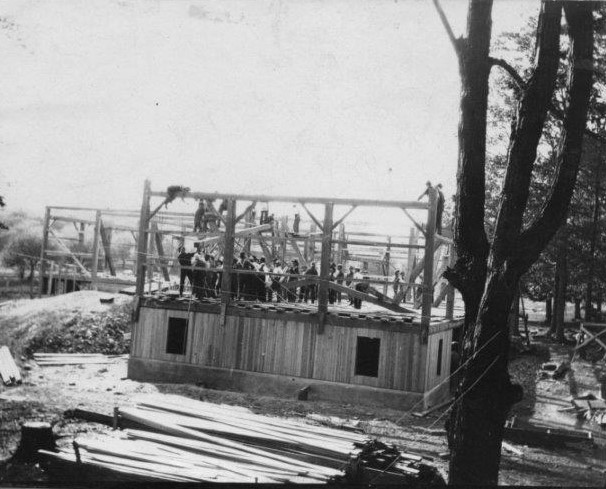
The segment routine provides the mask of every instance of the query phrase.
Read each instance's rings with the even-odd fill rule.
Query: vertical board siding
[[[416,392],[422,392],[430,389],[449,375],[451,330],[429,336],[427,347],[421,344],[420,335],[413,331],[401,331],[327,324],[322,335],[317,335],[317,326],[314,322],[290,321],[287,317],[278,319],[240,316],[227,316],[224,327],[220,324],[219,315],[210,313],[179,311],[155,308],[141,308],[139,321],[136,326],[132,351],[134,357],[162,360],[181,363],[186,362],[202,366],[258,372]],[[359,336],[381,339],[378,372],[378,377],[355,376],[357,340]],[[189,317],[186,352],[185,356],[165,354],[168,319],[170,317]],[[444,341],[442,374],[439,378],[435,375],[437,342],[441,337]]]
[[[189,315],[186,311],[174,311],[150,309],[142,308],[140,311],[139,321],[136,328],[137,332],[135,341],[134,356],[141,358],[155,359],[180,363],[187,363],[191,362],[191,352],[194,327],[193,314]],[[186,350],[184,355],[170,354],[166,353],[166,346],[169,317],[189,318],[187,330]]]
[[[451,348],[452,334],[452,330],[447,330],[436,334],[430,335],[427,345],[428,349],[426,365],[426,377],[425,390],[428,391],[440,384],[447,381],[450,375]],[[441,373],[438,377],[437,371],[439,344],[440,339],[443,341],[442,357]]]

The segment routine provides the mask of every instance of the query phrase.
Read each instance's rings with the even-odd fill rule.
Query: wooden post
[[[312,234],[317,231],[317,227],[315,223],[310,224],[310,234],[309,238],[308,243],[309,248],[307,254],[306,259],[309,263],[315,261],[315,236]]]
[[[247,210],[244,218],[245,224],[246,227],[250,222],[250,225],[254,225],[254,215],[253,217],[254,212],[252,207]],[[244,241],[243,251],[248,255],[251,253],[251,246],[252,240],[250,237],[246,237]]]
[[[344,243],[345,239],[345,227],[344,223],[340,223],[338,229],[338,237],[339,241],[338,246],[338,260],[340,264],[343,264],[345,256],[345,254],[346,244]]]
[[[414,268],[416,264],[416,260],[417,250],[411,247],[407,251],[408,256],[407,259],[407,266],[405,278],[405,282],[410,282],[411,275]],[[416,227],[410,228],[409,242],[408,244],[412,246],[418,244],[418,232]],[[405,298],[404,296],[404,301],[408,301],[411,295],[411,289],[414,296],[415,289],[413,288],[408,290]]]
[[[280,220],[278,230],[279,228],[279,232],[281,251],[281,260],[284,267],[286,259],[286,245],[287,241],[288,221],[288,216],[283,216]]]
[[[427,343],[428,332],[431,319],[431,312],[433,300],[433,293],[434,289],[433,282],[434,254],[437,208],[437,190],[431,186],[428,190],[429,203],[428,204],[428,214],[426,231],[422,294],[422,315],[421,319],[422,331],[422,342]]]
[[[101,212],[96,210],[95,226],[94,231],[93,244],[92,255],[91,278],[91,284],[93,290],[97,290],[97,275],[98,271],[99,251],[100,234],[101,218]]]
[[[223,267],[221,287],[221,313],[220,322],[223,327],[225,324],[227,307],[229,304],[231,296],[231,289],[232,271],[234,251],[234,244],[235,240],[234,235],[235,231],[236,205],[236,200],[230,199],[227,204],[228,205],[225,223],[225,235],[223,255]]]
[[[53,278],[54,268],[54,264],[52,261],[49,268],[48,278],[48,282],[47,293],[48,296],[52,295],[52,288]]]
[[[116,273],[111,254],[111,228],[105,228],[105,227],[101,218],[100,232],[101,242],[103,247],[104,253],[104,259],[107,266],[112,276],[116,276]]]
[[[147,275],[147,280],[149,284],[149,293],[152,293],[153,276],[156,269],[156,261],[155,256],[156,252],[155,245],[155,238],[156,234],[154,230],[154,226],[155,224],[151,218],[148,222],[149,226],[148,239],[148,254],[147,258],[148,262]]]
[[[149,180],[145,180],[144,187],[143,198],[140,215],[139,226],[139,230],[137,242],[137,248],[136,265],[137,269],[136,282],[136,294],[138,297],[142,297],[144,293],[145,278],[147,266],[147,255],[148,225],[150,209],[150,195],[151,189]]]
[[[318,334],[322,334],[324,330],[325,317],[328,310],[328,299],[329,289],[328,284],[330,273],[330,265],[332,246],[333,204],[328,202],[325,206],[325,215],[323,223],[323,230],[321,250],[320,277],[320,281],[318,289]]]
[[[448,284],[448,289],[446,297],[446,311],[445,315],[446,319],[452,320],[454,316],[454,309],[455,291],[454,287],[450,284]],[[449,267],[453,267],[456,262],[456,254],[454,245],[451,244],[449,247]]]
[[[78,243],[80,246],[84,245],[85,229],[86,224],[84,222],[80,222],[80,226],[78,232]]]
[[[385,254],[384,267],[384,273],[388,280],[389,280],[390,276],[390,262],[391,240],[391,236],[388,236],[387,241],[388,239],[387,249]],[[387,295],[388,290],[388,286],[387,281],[383,287],[383,295]]]
[[[48,240],[50,219],[51,209],[47,206],[45,211],[45,215],[43,225],[42,244],[41,248],[39,282],[39,294],[41,297],[44,293],[44,283],[43,279],[47,263],[46,260],[46,250],[48,246]]]
[[[56,284],[55,294],[57,295],[62,294],[65,292],[62,288],[62,265],[60,261],[58,264],[58,272]]]
[[[165,257],[162,240],[162,235],[158,232],[158,227],[155,221],[152,226],[154,237],[155,243],[155,247],[158,255],[160,259],[160,268],[162,272],[164,280],[167,282],[170,282],[170,277],[167,264],[164,260]]]

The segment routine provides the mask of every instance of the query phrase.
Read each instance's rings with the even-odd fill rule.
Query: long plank
[[[262,472],[268,475],[275,474],[283,475],[294,472],[275,469],[264,466],[256,465],[251,462],[236,462],[229,459],[229,452],[224,452],[220,447],[216,447],[193,440],[163,434],[137,430],[126,430],[126,435],[136,440],[146,440],[155,442],[171,449],[181,457],[193,458],[202,455],[206,463],[217,465],[238,474],[257,478]]]
[[[215,445],[214,450],[218,446],[238,451],[250,458],[258,459],[273,466],[287,468],[292,467],[295,461],[283,456],[268,453],[262,450],[241,443],[228,440],[215,436],[205,434],[196,430],[181,427],[173,423],[167,423],[163,416],[158,416],[136,409],[129,409],[120,410],[122,416],[166,433],[179,436],[207,442]],[[294,465],[297,465],[303,470],[309,470],[330,475],[337,475],[332,471],[328,471],[326,468],[298,462]]]
[[[21,383],[21,375],[19,370],[7,346],[2,346],[0,349],[0,375],[5,384],[9,385],[13,383]]]
[[[250,419],[267,424],[272,427],[279,426],[290,428],[299,431],[304,430],[322,434],[328,436],[338,437],[361,443],[367,442],[370,439],[365,435],[339,429],[322,426],[314,425],[299,421],[273,417],[256,414],[247,408],[243,407],[224,404],[218,404],[186,398],[179,396],[165,395],[151,398],[147,397],[136,401],[140,404],[146,402],[154,402],[158,405],[166,404],[170,404],[179,408],[183,407],[201,412],[214,412],[224,414],[230,413],[236,418],[244,420]]]
[[[307,435],[275,427],[272,428],[273,434],[269,431],[271,427],[247,420],[246,423],[216,414],[210,416],[202,414],[190,416],[198,418],[197,422],[176,419],[175,423],[184,426],[223,435],[234,434],[249,438],[252,443],[259,445],[273,445],[272,441],[281,444],[293,445],[297,447],[305,447],[309,449],[332,453],[343,457],[347,459],[354,450],[353,444],[334,440],[324,437]],[[179,412],[174,407],[170,412]],[[206,423],[199,423],[203,419],[207,419]]]

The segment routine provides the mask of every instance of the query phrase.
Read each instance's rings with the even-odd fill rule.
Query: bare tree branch
[[[493,66],[498,66],[505,70],[513,79],[519,89],[523,89],[526,87],[526,83],[514,67],[505,60],[498,58],[491,57],[490,60]],[[560,121],[564,121],[564,111],[557,107],[551,102],[549,106],[549,112]],[[585,128],[585,134],[594,139],[603,143],[606,143],[606,137],[588,128]]]
[[[442,23],[444,27],[457,56],[460,56],[460,46],[459,48],[460,41],[456,38],[449,22],[438,0],[433,0],[433,3],[436,9]]]
[[[526,88],[526,83],[523,79],[518,73],[513,66],[503,59],[499,58],[489,57],[492,66],[498,66],[505,70],[514,80],[519,88],[522,89]]]

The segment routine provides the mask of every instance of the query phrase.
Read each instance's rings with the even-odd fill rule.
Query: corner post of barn
[[[145,180],[142,203],[139,222],[139,231],[137,239],[137,250],[136,265],[137,269],[136,282],[136,296],[140,298],[143,296],[144,292],[147,263],[147,252],[148,234],[150,209],[151,185],[149,180]]]
[[[329,279],[330,275],[330,266],[332,247],[333,219],[333,208],[334,206],[332,202],[325,203],[325,212],[322,230],[321,257],[320,268],[320,278],[318,290],[318,334],[323,334],[325,322],[328,309]]]
[[[92,255],[91,276],[91,283],[93,290],[97,290],[97,276],[98,272],[99,252],[99,246],[101,226],[101,212],[97,209],[95,217],[95,223],[93,241]]]
[[[221,325],[225,324],[226,313],[231,297],[231,290],[232,270],[234,253],[235,239],[236,215],[236,199],[229,199],[227,205],[227,213],[225,223],[225,230],[223,258],[223,268],[221,282]]]
[[[433,274],[434,264],[435,242],[438,194],[435,188],[429,186],[428,193],[429,201],[427,211],[428,212],[425,239],[425,250],[423,276],[422,291],[422,309],[421,313],[422,337],[422,341],[425,345],[427,341],[431,317],[434,289],[434,279]]]
[[[39,294],[41,297],[44,293],[44,276],[47,265],[46,256],[46,252],[48,245],[49,228],[50,224],[51,209],[48,205],[45,211],[45,215],[43,224],[42,237],[42,242],[40,260],[39,285]]]

